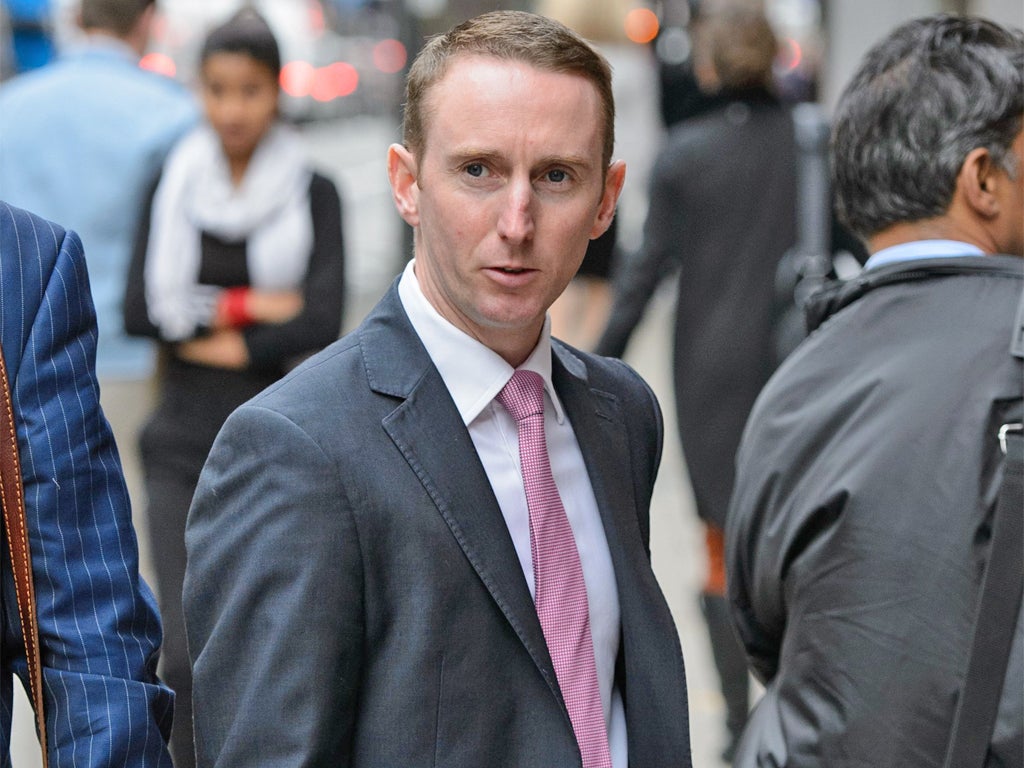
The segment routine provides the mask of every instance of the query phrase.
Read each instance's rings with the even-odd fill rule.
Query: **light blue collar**
[[[865,264],[865,269],[875,268],[898,262],[937,258],[946,258],[970,256],[984,256],[985,252],[971,243],[943,239],[914,241],[900,244],[880,250],[873,254]]]
[[[122,61],[135,65],[139,59],[138,53],[124,41],[109,35],[101,33],[92,33],[87,35],[83,35],[69,44],[62,58],[67,59],[101,59]]]

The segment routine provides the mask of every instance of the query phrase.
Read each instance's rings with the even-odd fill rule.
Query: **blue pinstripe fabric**
[[[13,392],[38,608],[50,757],[52,767],[171,766],[165,744],[171,721],[172,693],[154,677],[161,629],[152,594],[139,576],[137,544],[130,520],[130,506],[110,428],[101,412],[95,372],[96,322],[81,243],[75,234],[0,201],[0,337]],[[13,673],[25,678],[26,672],[9,561],[5,550],[2,565],[2,661],[0,665],[0,766],[9,765]]]

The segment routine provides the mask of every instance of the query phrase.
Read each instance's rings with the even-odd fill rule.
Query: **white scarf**
[[[309,196],[311,173],[298,136],[282,125],[274,125],[256,148],[240,185],[234,186],[220,141],[213,129],[204,124],[186,136],[168,156],[154,199],[145,270],[145,291],[149,315],[165,340],[176,341],[192,337],[198,327],[211,324],[222,288],[199,283],[201,232],[206,232],[228,242],[246,241],[247,265],[252,288],[267,290],[298,289],[306,273],[314,241]]]

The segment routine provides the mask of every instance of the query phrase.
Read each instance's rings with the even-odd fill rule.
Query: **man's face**
[[[590,82],[579,76],[541,71],[527,64],[480,56],[460,56],[452,61],[445,76],[426,93],[424,147],[418,156],[396,144],[389,150],[389,172],[396,204],[402,217],[415,228],[416,275],[426,297],[443,317],[517,366],[537,343],[547,310],[577,271],[590,240],[605,232],[611,221],[626,169],[620,161],[602,169],[603,116],[599,94]]]

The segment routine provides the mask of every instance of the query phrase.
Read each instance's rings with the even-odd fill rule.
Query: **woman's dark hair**
[[[220,53],[236,53],[243,54],[268,67],[276,78],[281,72],[281,58],[278,43],[268,23],[258,12],[249,7],[244,7],[224,23],[212,30],[205,39],[200,56],[200,64],[205,63],[210,56]]]
[[[1024,170],[1016,167],[1010,147],[1021,130],[1024,110],[1024,37],[1019,30],[1007,29],[985,19],[941,14],[912,21],[898,28],[869,52],[838,103],[832,139],[832,172],[839,216],[860,236],[867,238],[897,223],[920,221],[943,215],[951,204],[958,174],[967,155],[976,148],[987,148],[993,157],[1012,177]]]

